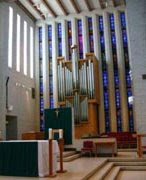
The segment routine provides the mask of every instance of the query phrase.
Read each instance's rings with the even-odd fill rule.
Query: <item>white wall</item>
[[[146,80],[142,80],[142,74],[146,74],[146,1],[144,0],[126,0],[127,8],[127,16],[128,22],[129,38],[130,44],[129,48],[130,52],[130,59],[132,71],[133,79],[134,100],[135,112],[136,128],[138,132],[146,132]]]
[[[18,137],[20,140],[22,132],[32,131],[30,130],[35,130],[35,99],[32,99],[31,94],[31,87],[35,88],[35,83],[34,79],[30,79],[29,70],[28,72],[28,76],[24,76],[23,71],[23,21],[26,20],[29,26],[35,27],[35,25],[33,21],[14,3],[0,3],[0,58],[0,131],[2,128],[3,134],[3,138],[5,138],[6,129],[5,128],[5,122],[6,124],[5,117],[7,115],[12,115],[17,116],[18,122]],[[14,33],[13,46],[13,56],[12,54],[13,63],[12,68],[8,68],[8,33],[9,11],[9,5],[13,8],[14,12],[14,22],[13,29]],[[21,17],[21,50],[20,54],[21,68],[21,72],[17,72],[16,69],[16,26],[17,28],[16,23],[17,12]],[[6,88],[5,83],[6,85],[6,80],[9,75],[8,92],[8,105],[12,105],[13,106],[13,110],[11,112],[7,112],[5,107],[6,101]],[[28,54],[28,62],[30,61],[29,56]],[[19,85],[21,86],[16,86],[17,83],[21,84]],[[29,45],[28,47],[28,53],[29,51]]]
[[[3,51],[3,55],[5,51],[4,50],[4,44],[2,47],[2,43],[0,43],[0,131],[1,129],[3,136],[5,132],[4,129],[5,131],[5,101],[4,86],[4,76],[3,67],[4,61],[2,61],[4,54],[3,56],[2,53]],[[3,33],[2,29],[3,31],[2,27],[5,28],[3,27],[4,23],[4,22],[2,18],[0,18],[0,42],[5,42],[4,41]],[[2,17],[3,10],[1,8],[1,3],[0,5],[0,17]]]

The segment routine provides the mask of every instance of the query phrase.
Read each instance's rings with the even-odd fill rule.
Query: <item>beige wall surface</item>
[[[27,22],[28,26],[28,31],[29,33],[29,28],[30,26],[35,27],[35,25],[33,21],[14,3],[9,3],[1,2],[0,5],[0,131],[1,129],[3,135],[3,139],[5,139],[6,135],[6,115],[18,116],[17,117],[17,134],[18,134],[17,138],[19,139],[21,138],[21,134],[24,132],[35,130],[35,99],[32,98],[31,92],[31,88],[35,88],[35,83],[34,79],[30,79],[29,70],[28,72],[28,76],[23,75],[23,24],[24,20]],[[10,5],[13,9],[14,14],[13,31],[13,50],[12,57],[13,61],[12,68],[8,68],[8,35],[9,11],[9,7]],[[21,63],[20,72],[16,72],[16,29],[17,25],[16,22],[17,16],[17,12],[21,17],[21,36],[20,59]],[[9,76],[8,89],[8,106],[13,108],[11,111],[7,111],[6,108],[6,81]],[[28,52],[28,67],[29,65],[30,58]],[[28,45],[29,43],[29,35],[28,37]],[[29,45],[27,49],[29,53]]]

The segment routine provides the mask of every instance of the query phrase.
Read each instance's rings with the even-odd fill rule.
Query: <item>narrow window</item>
[[[33,64],[34,60],[34,41],[33,37],[34,33],[33,34],[33,29],[34,28],[30,27],[30,77],[33,78],[33,70],[34,62]]]
[[[13,8],[11,7],[9,7],[9,30],[8,45],[8,67],[12,68],[12,48],[13,34]]]
[[[20,71],[20,15],[17,14],[17,44],[16,53],[17,57],[16,64],[16,69],[19,73]]]
[[[24,21],[24,75],[27,75],[27,23],[28,22]]]

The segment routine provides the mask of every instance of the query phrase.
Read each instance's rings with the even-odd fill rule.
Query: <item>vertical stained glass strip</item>
[[[80,19],[77,20],[78,34],[78,39],[79,53],[79,58],[82,59],[83,59],[83,41],[82,28],[82,20]]]
[[[62,28],[61,23],[59,23],[57,24],[58,32],[58,56],[62,56]]]
[[[133,132],[134,130],[134,125],[133,110],[133,106],[130,101],[129,99],[132,97],[132,93],[131,80],[130,71],[131,73],[129,60],[128,45],[127,35],[126,26],[126,22],[125,13],[123,12],[120,13],[121,25],[122,34],[123,44],[124,52],[125,68],[125,73],[126,81],[127,97],[128,106],[129,122],[129,131]]]
[[[49,98],[50,96],[49,100],[49,104],[50,108],[53,108],[54,107],[53,94],[53,80],[52,65],[52,25],[48,25],[48,47],[49,61]]]
[[[43,74],[42,59],[42,27],[39,27],[39,73],[40,89],[40,130],[43,131],[44,129],[44,106],[43,91]]]
[[[100,41],[101,51],[102,67],[102,71],[103,85],[103,89],[104,101],[104,105],[105,121],[105,130],[106,132],[110,132],[110,120],[109,105],[109,96],[108,81],[108,74],[106,61],[105,54],[105,45],[104,32],[103,17],[101,16],[100,15],[98,20],[99,22],[99,29]]]
[[[93,27],[92,18],[90,17],[88,17],[88,22],[89,36],[89,44],[90,52],[94,52],[94,45],[93,32]]]
[[[117,58],[117,54],[116,41],[115,26],[114,16],[113,14],[109,14],[110,27],[111,39],[112,48],[113,62],[113,68],[114,76],[115,92],[115,96],[116,106],[116,110],[117,126],[117,131],[120,132],[122,131],[122,126],[121,111],[120,95],[119,82],[118,66]]]
[[[72,31],[71,27],[72,29],[71,25],[71,21],[69,21],[67,22],[68,30],[68,48],[69,56],[69,60],[71,60],[71,52],[72,38]]]

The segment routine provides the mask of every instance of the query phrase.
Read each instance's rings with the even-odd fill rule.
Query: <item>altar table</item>
[[[0,142],[0,175],[13,176],[26,176],[30,177],[37,176],[43,177],[49,175],[49,164],[48,145],[48,140],[30,141],[26,140],[28,141],[4,141]],[[56,173],[57,169],[57,156],[59,152],[59,149],[57,141],[53,140],[53,172]]]

